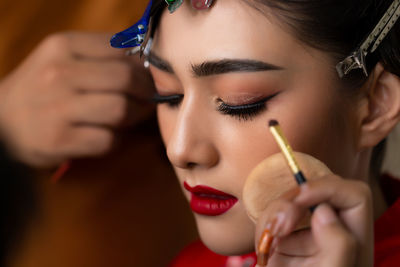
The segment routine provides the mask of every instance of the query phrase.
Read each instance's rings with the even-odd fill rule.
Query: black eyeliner
[[[183,97],[183,95],[182,94],[178,94],[165,96],[155,93],[153,96],[152,100],[157,104],[161,104],[165,103],[169,105],[170,106],[178,106],[181,101]]]
[[[223,114],[232,116],[237,117],[240,119],[246,120],[251,118],[251,117],[255,116],[266,109],[266,100],[262,100],[255,103],[237,106],[232,106],[225,103],[221,103],[218,108],[218,111],[222,112]]]
[[[231,116],[236,117],[240,120],[248,120],[262,112],[267,108],[267,103],[265,103],[280,93],[276,93],[254,103],[252,103],[241,105],[230,105],[225,103],[221,100],[222,103],[218,106],[218,111],[219,111],[226,115],[230,115]]]

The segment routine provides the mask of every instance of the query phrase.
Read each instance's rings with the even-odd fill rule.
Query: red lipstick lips
[[[205,186],[197,186],[193,187],[189,186],[185,181],[183,187],[191,193],[191,197],[190,206],[193,212],[203,215],[210,216],[217,216],[222,214],[226,212],[235,205],[238,200],[237,198],[233,196],[218,190]]]

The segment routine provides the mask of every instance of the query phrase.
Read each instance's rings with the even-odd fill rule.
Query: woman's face
[[[174,14],[164,13],[156,33],[149,58],[151,71],[159,94],[158,116],[161,133],[170,160],[178,177],[184,193],[191,204],[202,240],[211,249],[220,254],[240,254],[254,250],[254,225],[247,216],[242,201],[242,189],[248,174],[261,161],[279,150],[268,129],[269,119],[278,119],[294,150],[311,154],[326,163],[335,172],[346,177],[354,177],[357,166],[357,128],[350,126],[356,124],[353,110],[338,87],[334,64],[326,54],[306,46],[298,41],[271,17],[267,18],[264,14],[242,1],[232,0],[217,0],[211,9],[204,11],[193,10],[187,0]],[[291,176],[284,180],[271,181],[272,186],[264,192],[273,199],[296,184]],[[192,188],[192,193],[185,188]]]

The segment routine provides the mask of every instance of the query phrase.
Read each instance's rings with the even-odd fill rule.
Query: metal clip
[[[365,75],[368,76],[368,73],[366,68],[365,59],[367,52],[359,49],[359,50],[355,51],[349,56],[347,57],[336,65],[336,69],[338,73],[340,78],[342,78],[352,71],[353,70],[358,69],[362,69]]]
[[[340,78],[342,78],[353,70],[356,69],[362,69],[365,75],[368,77],[368,74],[366,64],[366,57],[369,53],[373,53],[378,47],[392,28],[398,19],[400,15],[400,0],[394,0],[393,2],[379,22],[374,29],[363,42],[356,51],[354,51],[347,57],[342,61],[337,64],[336,68]]]
[[[149,28],[150,20],[150,13],[152,5],[152,0],[151,0],[148,5],[141,19],[135,24],[129,28],[123,31],[116,34],[111,38],[110,42],[112,47],[119,48],[124,48],[140,46],[145,42],[147,33]]]

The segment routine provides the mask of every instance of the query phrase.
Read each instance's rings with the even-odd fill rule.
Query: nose
[[[189,101],[183,101],[180,106],[176,121],[175,122],[175,126],[167,144],[167,155],[171,163],[176,167],[185,169],[194,168],[210,168],[216,165],[219,161],[219,154],[215,143],[213,131],[212,120],[208,120],[207,113],[201,105],[197,106]]]

